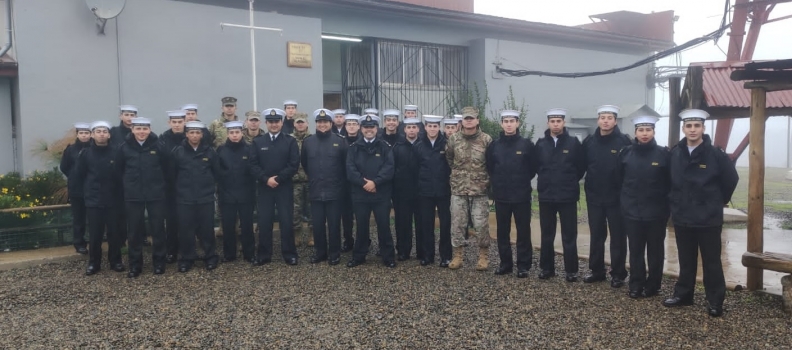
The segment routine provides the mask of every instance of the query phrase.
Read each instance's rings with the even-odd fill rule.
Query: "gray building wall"
[[[4,174],[8,172],[14,171],[14,143],[12,129],[12,118],[13,120],[11,101],[11,96],[12,86],[11,79],[5,78],[0,78],[0,174]]]
[[[14,2],[16,49],[19,63],[19,112],[22,116],[19,131],[20,160],[23,172],[43,168],[44,164],[30,153],[37,140],[53,141],[63,136],[74,122],[104,119],[117,124],[119,104],[136,104],[140,109],[140,116],[152,117],[154,130],[158,133],[166,130],[166,110],[178,109],[184,103],[199,103],[199,118],[208,123],[220,114],[220,98],[231,95],[239,98],[238,115],[252,108],[249,30],[237,28],[220,29],[220,22],[248,24],[248,10],[187,2],[163,0],[145,0],[127,1],[125,9],[117,19],[108,20],[104,35],[97,35],[94,17],[83,1],[24,0]],[[257,30],[256,39],[258,93],[258,109],[281,107],[283,99],[296,99],[304,111],[322,104],[322,68],[321,19],[255,12],[256,26],[285,28],[282,34]],[[286,44],[289,40],[313,44],[312,69],[288,68],[286,64]]]

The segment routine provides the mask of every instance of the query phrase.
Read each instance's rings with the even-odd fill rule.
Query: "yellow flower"
[[[22,213],[21,215],[20,213],[20,218],[24,219],[30,216],[30,215],[26,213]]]
[[[30,197],[30,194],[26,194],[26,197]]]
[[[4,188],[6,187],[2,188],[2,194],[8,194],[9,191],[8,188]]]
[[[16,201],[21,201],[21,197],[18,195],[15,196]]]

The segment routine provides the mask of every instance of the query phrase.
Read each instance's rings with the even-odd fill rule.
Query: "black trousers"
[[[180,255],[179,264],[190,265],[197,259],[196,248],[196,237],[200,237],[206,263],[216,263],[218,259],[216,252],[216,240],[214,234],[214,201],[209,203],[191,204],[178,204],[177,207],[179,219],[179,249]]]
[[[396,249],[399,255],[409,257],[411,253],[413,245],[413,223],[414,225],[416,253],[418,260],[424,257],[423,245],[419,243],[423,241],[423,230],[421,226],[420,211],[420,207],[418,197],[409,199],[393,198],[394,214],[394,226],[396,233]]]
[[[376,202],[354,202],[354,208],[357,227],[356,238],[353,254],[353,259],[357,261],[365,261],[371,241],[370,238],[370,219],[373,212],[377,228],[379,247],[383,262],[387,262],[394,261],[394,246],[390,228],[390,214],[391,204],[389,199]]]
[[[330,259],[335,259],[340,258],[341,242],[341,235],[340,231],[341,219],[341,208],[339,199],[330,201],[311,201],[311,214],[313,231],[315,255],[317,257],[326,257]]]
[[[281,239],[281,249],[283,259],[298,258],[297,250],[295,245],[292,224],[294,207],[293,186],[290,184],[282,184],[273,189],[269,187],[259,187],[258,200],[258,217],[259,239],[257,254],[257,259],[271,260],[273,251],[273,229],[275,210],[277,206],[278,219]]]
[[[630,269],[629,288],[633,291],[639,291],[643,290],[655,292],[660,290],[663,272],[666,229],[667,219],[641,221],[624,218],[624,227],[629,239],[630,263]],[[647,273],[647,259],[648,261],[648,276]]]
[[[540,212],[541,243],[540,258],[540,268],[544,271],[555,272],[554,255],[554,242],[556,234],[557,222],[557,214],[560,221],[564,263],[566,273],[577,273],[579,269],[578,263],[577,240],[577,202],[562,203],[548,202],[539,202]]]
[[[149,232],[151,233],[152,241],[152,260],[153,266],[164,266],[166,253],[166,240],[164,228],[165,204],[165,200],[138,202],[126,202],[126,209],[125,211],[130,234],[128,248],[129,268],[141,270],[143,265],[143,243],[145,230],[139,226],[145,227],[145,214],[148,213]]]
[[[354,220],[354,213],[353,204],[351,199],[351,195],[348,188],[341,203],[341,221],[343,225],[343,242],[354,242],[353,228]]]
[[[430,261],[434,261],[435,251],[435,213],[439,220],[440,229],[439,240],[439,252],[441,260],[450,260],[452,257],[452,251],[450,227],[451,227],[450,204],[450,196],[440,197],[419,197],[421,214],[423,237],[423,246],[424,258]]]
[[[253,221],[254,203],[220,203],[219,207],[222,212],[221,220],[221,224],[223,232],[223,256],[226,261],[231,261],[237,259],[237,246],[236,223],[238,218],[240,226],[240,236],[242,247],[243,257],[249,260],[254,257],[255,247],[255,243],[253,235]]]
[[[122,199],[116,202],[116,208],[118,208],[116,215],[118,231],[118,236],[122,245],[126,244],[128,237],[128,224],[126,219],[125,208],[125,203]],[[121,197],[123,198],[123,194]]]
[[[175,196],[166,195],[165,213],[166,231],[166,249],[167,255],[178,256],[179,248],[179,231],[178,206],[175,199]]]
[[[722,267],[721,256],[721,236],[722,226],[706,227],[688,227],[674,225],[678,251],[680,270],[679,277],[674,290],[674,295],[684,299],[692,298],[694,294],[697,270],[698,251],[701,250],[701,256],[703,272],[703,279],[706,298],[710,305],[722,306],[725,296],[725,280]]]
[[[517,232],[517,268],[527,270],[531,268],[533,251],[531,241],[531,229],[530,225],[531,217],[531,202],[509,203],[495,201],[496,218],[497,226],[497,242],[501,265],[508,266],[513,266],[512,251],[510,240],[511,224],[511,220],[513,215]]]
[[[86,247],[87,243],[85,235],[86,231],[86,211],[85,202],[83,197],[69,197],[69,202],[71,207],[73,236],[73,244],[75,248]]]
[[[627,254],[627,237],[625,233],[623,222],[623,218],[619,204],[605,206],[588,203],[588,218],[591,240],[590,244],[589,267],[592,273],[596,275],[604,275],[607,271],[605,265],[605,242],[610,231],[611,276],[614,278],[624,279],[628,276],[625,265]]]
[[[108,260],[111,265],[122,262],[120,237],[118,235],[118,230],[117,219],[119,210],[116,208],[94,208],[90,207],[86,209],[88,221],[89,241],[89,265],[100,267],[102,258],[102,245],[103,237],[106,231],[108,246]]]

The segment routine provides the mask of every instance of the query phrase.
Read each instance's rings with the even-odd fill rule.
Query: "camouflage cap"
[[[476,118],[478,118],[479,114],[479,112],[478,108],[469,106],[468,107],[464,107],[462,110],[462,114],[463,118],[466,117],[470,116]]]
[[[298,122],[307,122],[307,114],[305,113],[299,112],[301,113],[296,113],[293,119],[295,123]]]
[[[257,111],[249,111],[245,113],[246,118],[249,120],[253,119],[258,120],[260,120],[261,116],[261,113]]]
[[[222,104],[225,105],[236,105],[237,101],[238,100],[234,97],[223,97],[221,100]]]

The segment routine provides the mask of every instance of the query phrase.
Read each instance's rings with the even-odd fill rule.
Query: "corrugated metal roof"
[[[692,63],[691,66],[703,66],[703,90],[705,99],[708,106],[713,108],[722,107],[750,108],[751,103],[750,90],[743,87],[744,82],[740,81],[731,81],[730,76],[734,70],[742,68],[747,62],[711,62],[707,63]],[[792,90],[768,92],[766,96],[766,108],[792,108]]]

